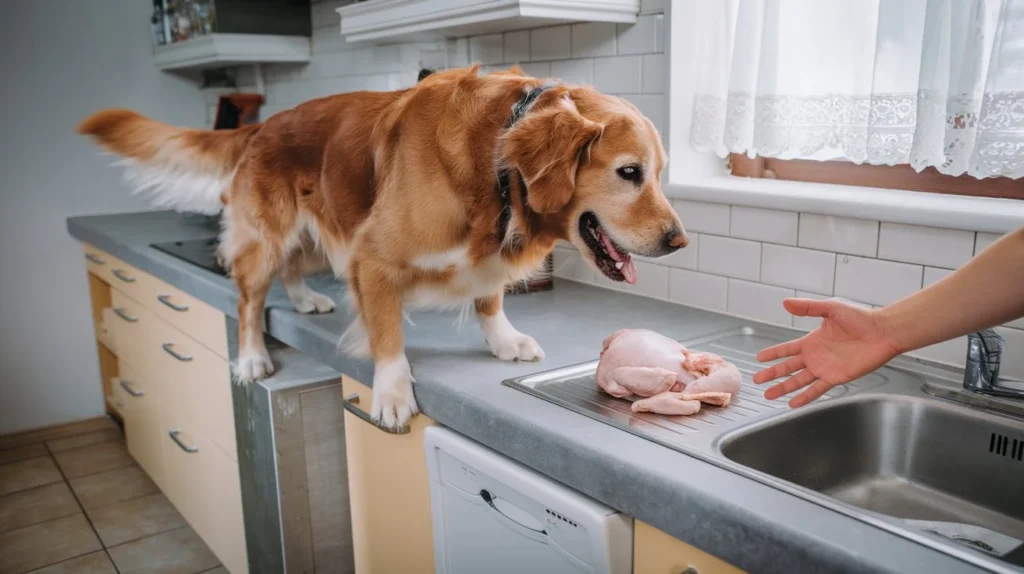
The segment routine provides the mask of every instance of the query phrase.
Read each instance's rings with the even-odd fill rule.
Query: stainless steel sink
[[[732,405],[723,409],[706,407],[696,416],[678,417],[631,413],[629,401],[612,398],[597,389],[594,377],[597,361],[512,380],[506,384],[637,435],[707,461],[997,572],[1024,572],[1024,460],[1024,417],[1010,416],[1014,403],[997,400],[946,400],[957,398],[958,372],[939,366],[902,359],[860,380],[834,390],[810,406],[790,411],[783,401],[767,401],[749,378],[760,368],[753,357],[762,347],[793,338],[794,331],[757,326],[684,343],[690,348],[716,352],[738,365],[744,376],[743,387]]]

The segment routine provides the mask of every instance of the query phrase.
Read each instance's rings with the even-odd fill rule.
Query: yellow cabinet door
[[[355,569],[357,574],[414,574],[435,572],[430,508],[429,481],[424,444],[424,429],[434,421],[421,414],[412,419],[409,434],[393,434],[385,432],[352,412],[353,408],[366,413],[371,412],[372,389],[348,377],[342,377],[343,393],[346,398],[345,431]]]
[[[162,452],[164,435],[160,424],[159,409],[159,393],[156,377],[150,365],[122,359],[118,362],[119,375],[116,379],[119,400],[125,407],[123,412],[127,447],[130,453],[157,485],[163,487],[165,483],[165,470]]]
[[[712,555],[706,553],[678,539],[636,519],[634,523],[634,563],[633,574],[742,574],[744,571]]]

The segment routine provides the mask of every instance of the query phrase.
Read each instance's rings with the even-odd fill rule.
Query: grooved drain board
[[[788,410],[788,396],[771,402],[762,395],[767,386],[753,384],[752,375],[764,366],[756,362],[756,355],[761,349],[793,338],[793,332],[767,327],[749,327],[683,343],[687,348],[714,353],[737,366],[742,375],[741,388],[728,407],[703,406],[698,414],[686,416],[666,416],[649,413],[632,413],[630,400],[614,398],[600,390],[595,381],[596,361],[509,380],[505,384],[589,417],[683,452],[713,454],[712,442],[724,433],[759,419]],[[881,385],[887,380],[882,374],[874,373],[856,381],[833,389],[818,401]]]

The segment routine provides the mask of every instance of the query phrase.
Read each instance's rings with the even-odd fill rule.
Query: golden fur
[[[597,257],[579,232],[581,213],[592,212],[625,251],[656,256],[686,245],[686,234],[659,186],[666,156],[655,128],[632,104],[585,87],[557,85],[544,92],[521,120],[505,129],[513,104],[542,81],[523,75],[518,68],[481,77],[475,67],[432,74],[410,89],[385,93],[357,92],[313,100],[269,118],[265,123],[229,131],[190,130],[165,125],[126,110],[104,110],[85,120],[78,129],[129,161],[140,185],[151,188],[162,205],[208,212],[224,209],[221,257],[230,268],[239,292],[238,310],[240,354],[236,372],[243,381],[266,376],[274,369],[263,345],[261,320],[265,296],[276,274],[301,312],[330,311],[334,303],[305,286],[301,275],[328,265],[349,284],[359,318],[350,334],[353,352],[367,345],[376,365],[373,414],[385,424],[400,425],[417,411],[411,388],[412,377],[403,351],[402,310],[404,305],[457,306],[473,302],[492,351],[502,359],[537,360],[544,356],[536,342],[512,328],[501,309],[504,286],[531,275],[560,239],[571,241],[593,262]],[[496,168],[512,169],[512,216],[505,236],[499,237],[496,222],[503,206],[496,188]],[[615,171],[626,162],[640,166],[648,176],[639,185],[622,179]]]

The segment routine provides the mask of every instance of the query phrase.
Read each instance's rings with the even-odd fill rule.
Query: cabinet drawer
[[[240,482],[237,464],[207,439],[186,429],[173,429],[173,435],[165,431],[163,438],[164,461],[168,469],[165,493],[182,515],[232,574],[247,573],[247,559]]]
[[[237,458],[229,363],[184,333],[157,318],[150,343],[150,351],[156,354],[155,362],[161,385],[161,412],[166,411],[167,423],[174,428],[186,429],[211,441],[233,460]]]
[[[111,333],[118,358],[130,360],[137,366],[147,366],[149,361],[142,355],[150,352],[152,345],[150,341],[159,320],[141,304],[118,289],[111,289],[111,316],[109,322],[105,322],[106,327]]]
[[[107,253],[87,245],[84,247],[88,271],[102,280],[112,287],[120,290],[136,299],[140,298],[154,278],[138,270],[117,258]]]
[[[677,574],[689,570],[701,574],[743,574],[742,570],[714,556],[709,554],[639,520],[634,520],[634,574]]]
[[[209,305],[158,279],[152,277],[142,285],[141,302],[165,321],[202,344],[224,360],[228,359],[226,322],[224,314]]]
[[[132,456],[154,481],[161,488],[166,482],[161,440],[162,428],[159,415],[159,395],[156,383],[148,369],[141,368],[129,361],[119,360],[119,376],[115,379],[113,389],[117,401],[125,406],[121,413],[124,420],[127,448]]]

